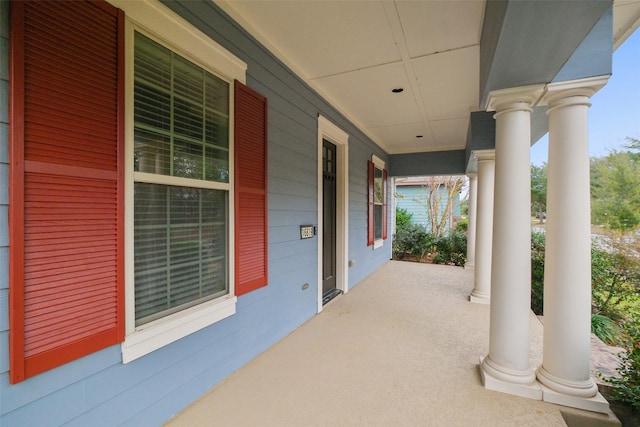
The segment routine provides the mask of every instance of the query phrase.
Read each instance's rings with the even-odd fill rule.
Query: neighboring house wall
[[[236,314],[127,364],[123,364],[120,345],[115,345],[13,385],[8,384],[8,237],[7,222],[8,155],[8,1],[0,0],[0,352],[0,425],[15,426],[71,425],[75,426],[122,425],[159,425],[232,373],[312,317],[317,311],[317,238],[301,240],[299,225],[317,223],[317,121],[320,113],[349,134],[349,259],[357,262],[349,271],[349,287],[353,286],[391,258],[390,238],[377,251],[367,246],[367,162],[373,154],[388,161],[386,154],[247,33],[209,1],[172,2],[168,5],[247,64],[247,85],[268,98],[269,138],[268,154],[269,210],[269,285],[238,298]],[[312,284],[307,291],[300,289],[304,283]]]
[[[429,193],[429,189],[423,186],[413,185],[396,186],[395,206],[400,209],[406,209],[408,213],[412,215],[411,222],[422,226],[429,232],[431,229],[431,222],[427,213],[427,205]],[[444,188],[438,188],[441,194],[441,198],[439,212],[441,216],[447,205],[447,190]],[[456,194],[453,201],[453,218],[460,216],[460,195]]]

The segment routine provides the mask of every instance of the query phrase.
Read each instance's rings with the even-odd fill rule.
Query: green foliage
[[[611,240],[610,245],[606,250],[595,246],[592,249],[592,301],[594,313],[600,314],[615,320],[623,320],[640,315],[637,307],[640,283],[640,261],[635,253],[628,250],[627,245],[623,242]]]
[[[397,208],[396,206],[396,230],[402,230],[411,225],[411,220],[414,214],[409,213],[407,209]]]
[[[542,166],[531,165],[531,210],[532,216],[535,216],[540,219],[541,224],[543,221],[543,214],[546,210],[547,188],[547,166],[545,162]]]
[[[618,324],[610,318],[600,314],[592,314],[591,319],[591,332],[594,334],[604,342],[609,345],[618,345],[621,340],[622,331]]]
[[[468,220],[464,219],[465,220],[460,220],[457,222],[456,229],[459,230],[466,232],[468,229]]]
[[[461,200],[459,205],[460,207],[460,214],[463,216],[468,216],[469,212],[469,201],[466,197],[464,200]]]
[[[466,233],[461,229],[452,230],[449,235],[438,238],[433,234],[428,232],[421,226],[410,222],[412,216],[404,209],[396,209],[396,233],[392,244],[393,258],[399,260],[406,259],[410,259],[418,261],[427,261],[431,260],[436,263],[459,265],[464,265],[466,258]]]
[[[544,271],[544,260],[546,236],[541,232],[532,232],[531,239],[531,294],[531,310],[537,315],[543,314]]]
[[[410,223],[397,230],[392,247],[393,255],[394,259],[403,259],[412,258],[421,261],[431,253],[435,243],[433,236],[429,233],[420,225]]]
[[[591,169],[592,223],[601,224],[611,229],[622,233],[637,229],[640,225],[640,161],[637,154],[628,151],[624,152],[612,151],[607,157],[591,159]]]
[[[618,376],[605,378],[613,387],[610,398],[617,401],[627,404],[633,407],[636,411],[640,411],[640,321],[636,320],[635,321],[624,324],[623,329],[626,335],[625,344],[625,352],[618,354],[620,365],[617,369]]]
[[[435,241],[436,251],[433,257],[433,263],[440,264],[450,264],[458,266],[464,266],[466,259],[467,237],[463,231],[455,229],[451,231],[448,236],[442,236]]]

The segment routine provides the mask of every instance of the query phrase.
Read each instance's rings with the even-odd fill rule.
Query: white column
[[[477,200],[477,174],[470,173],[472,174],[468,174],[469,182],[469,193],[468,214],[467,237],[467,256],[464,268],[467,269],[473,269],[475,266],[475,249],[476,236]]]
[[[587,120],[590,97],[607,82],[607,77],[571,82],[564,82],[550,85],[545,100],[549,108],[549,143],[546,241],[544,287],[544,348],[543,363],[536,374],[543,387],[543,398],[548,401],[595,411],[606,412],[609,406],[596,396],[597,387],[590,373],[591,266],[590,195],[590,165],[588,147],[588,125]]]
[[[535,373],[529,363],[530,335],[531,241],[530,190],[530,116],[533,107],[543,93],[543,86],[496,90],[490,94],[488,110],[496,112],[495,177],[492,266],[489,355],[482,361],[482,371],[485,387],[491,389],[536,399],[542,399],[542,391],[535,381]]]
[[[491,271],[494,195],[495,154],[495,150],[482,150],[474,153],[478,164],[478,175],[477,214],[475,250],[476,256],[476,265],[474,271],[474,288],[470,295],[470,302],[489,304],[491,291]]]

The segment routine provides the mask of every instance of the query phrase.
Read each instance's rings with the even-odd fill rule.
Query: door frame
[[[322,115],[318,115],[318,192],[317,199],[318,203],[317,236],[318,247],[317,280],[318,293],[317,298],[317,312],[322,312],[322,265],[323,249],[322,245],[323,227],[323,176],[322,153],[323,139],[335,144],[337,161],[336,168],[336,288],[344,293],[348,292],[348,180],[348,134],[334,124]]]

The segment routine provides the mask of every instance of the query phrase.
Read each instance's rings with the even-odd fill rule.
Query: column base
[[[510,372],[497,366],[487,358],[480,358],[480,371],[484,387],[488,389],[518,396],[538,400],[542,400],[543,396],[542,389],[535,379],[535,374],[532,369],[525,372]]]
[[[488,304],[486,305],[490,304],[490,295],[479,293],[474,290],[473,290],[470,295],[469,297],[469,301],[473,303]]]
[[[547,387],[542,384],[539,385],[542,389],[543,396],[542,400],[546,402],[555,404],[599,413],[608,414],[610,411],[609,403],[598,391],[595,396],[590,398],[573,396],[560,393]]]
[[[473,270],[475,266],[475,264],[473,263],[465,263],[464,268],[466,270]]]
[[[536,375],[543,389],[543,400],[551,403],[588,410],[595,412],[608,413],[609,409],[609,404],[598,392],[597,386],[595,382],[591,377],[585,381],[572,381],[560,378],[550,373],[542,365],[536,370]]]

